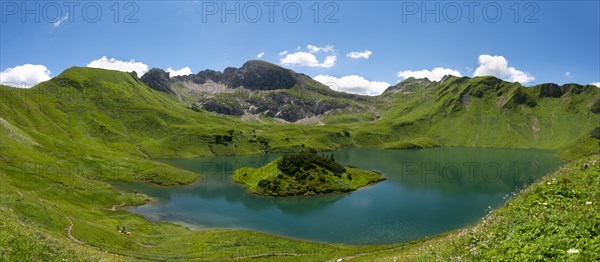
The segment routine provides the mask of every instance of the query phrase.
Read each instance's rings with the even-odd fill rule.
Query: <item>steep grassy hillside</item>
[[[600,99],[600,89],[593,86],[568,85],[563,86],[564,92],[558,97],[547,96],[538,87],[526,88],[517,83],[508,83],[493,77],[447,77],[440,83],[435,82],[424,86],[418,86],[384,93],[381,98],[389,101],[389,106],[382,110],[380,120],[359,126],[350,123],[347,127],[356,126],[355,139],[359,145],[375,145],[395,147],[399,144],[415,144],[413,140],[427,141],[427,145],[491,147],[534,148],[559,149],[567,146],[590,132],[600,125],[600,114],[593,109]]]
[[[0,104],[1,131],[2,143],[0,147],[2,158],[10,163],[31,163],[64,166],[75,166],[86,169],[90,176],[103,179],[120,180],[145,180],[165,184],[188,183],[196,179],[197,175],[188,172],[184,172],[148,159],[152,156],[158,156],[162,152],[174,152],[178,148],[185,148],[182,153],[190,155],[205,154],[207,146],[199,141],[194,145],[194,141],[179,141],[172,130],[193,133],[216,133],[220,130],[226,134],[227,121],[214,117],[210,120],[204,116],[184,115],[187,109],[174,102],[172,98],[149,89],[129,74],[105,70],[77,68],[72,68],[55,78],[30,89],[19,89],[1,86],[2,97]],[[211,131],[198,124],[204,121],[210,121],[220,126]],[[205,139],[213,138],[206,134]]]
[[[352,144],[341,128],[271,124],[248,124],[237,118],[220,115],[204,111],[198,112],[184,106],[172,96],[149,88],[132,75],[116,71],[86,68],[71,68],[49,81],[40,84],[28,90],[2,86],[0,104],[0,124],[3,141],[0,148],[3,159],[14,161],[53,163],[78,164],[97,170],[108,169],[119,169],[119,177],[112,177],[120,180],[142,179],[162,183],[156,176],[174,172],[171,167],[149,160],[153,158],[243,154],[259,153],[263,151],[284,151],[295,150],[303,145],[314,146],[319,149],[334,149],[343,144]],[[187,183],[191,177],[187,176],[181,183]],[[164,178],[173,176],[167,174]]]
[[[302,97],[304,90],[314,90],[320,99],[347,102],[352,106],[327,110],[317,117],[317,121],[305,125],[285,123],[265,115],[250,119],[245,116],[226,116],[193,106],[194,98],[190,96],[184,98],[150,88],[134,75],[117,71],[74,67],[54,78],[29,89],[0,86],[0,257],[9,261],[116,260],[187,260],[191,259],[324,260],[357,256],[364,253],[393,255],[400,248],[388,253],[370,253],[377,250],[407,246],[406,252],[427,247],[409,245],[353,247],[305,242],[240,230],[211,230],[196,232],[168,223],[152,223],[119,208],[123,206],[145,203],[146,196],[118,193],[106,181],[144,181],[164,185],[179,185],[191,183],[201,175],[178,169],[154,160],[160,158],[298,151],[307,146],[322,150],[361,146],[397,148],[438,146],[525,147],[561,149],[561,158],[573,159],[599,151],[600,89],[591,86],[569,85],[562,86],[544,85],[528,88],[489,77],[465,78],[450,77],[439,83],[412,79],[393,88],[381,96],[368,98],[338,93],[319,85],[295,86],[277,93]],[[549,257],[563,256],[562,250],[569,245],[580,250],[582,258],[588,259],[587,252],[597,247],[597,224],[587,224],[581,228],[547,228],[538,232],[528,210],[516,210],[506,207],[506,217],[522,214],[519,221],[526,223],[522,236],[543,235],[586,240],[562,243],[556,247],[538,246],[514,249],[513,235],[482,259],[509,250],[518,259],[518,254],[532,254],[540,250]],[[569,208],[588,198],[598,199],[597,191],[590,187],[597,184],[589,174],[598,174],[595,166],[587,170],[569,172],[567,192],[535,192],[534,197],[562,195],[559,200],[546,201],[548,208],[561,207],[545,217],[554,219],[554,213],[566,222],[576,219],[597,222],[596,200],[585,212],[583,207]],[[440,255],[456,253],[465,240],[457,240]],[[132,234],[126,236],[115,229],[117,225],[125,225]],[[503,220],[507,228],[519,228],[516,224]],[[268,100],[259,90],[251,95]],[[424,252],[425,259],[436,256]],[[532,205],[531,212],[543,207]],[[472,243],[483,245],[479,238]],[[562,183],[562,172],[556,178]]]
[[[243,116],[227,116],[206,111],[183,103],[174,96],[149,88],[136,77],[126,73],[108,70],[84,68],[71,68],[55,78],[30,89],[2,88],[2,127],[24,131],[24,136],[45,147],[57,147],[61,151],[68,151],[68,143],[83,144],[70,148],[97,150],[101,148],[143,158],[261,153],[265,151],[296,151],[304,145],[323,150],[352,146],[371,146],[395,148],[410,147],[451,146],[505,147],[561,149],[590,134],[592,130],[600,125],[600,112],[594,109],[600,102],[600,89],[590,86],[566,85],[555,90],[544,85],[528,88],[491,77],[462,78],[450,77],[439,83],[410,79],[386,91],[382,96],[369,98],[346,96],[319,86],[308,80],[302,82],[304,86],[266,93],[252,93],[251,96],[266,103],[273,97],[301,97],[310,95],[324,99],[352,104],[351,109],[327,107],[318,110],[325,125],[307,125],[283,124],[273,120],[267,115],[250,120]],[[234,94],[220,94],[212,98],[232,102]],[[325,102],[318,100],[318,104],[302,104],[309,112]],[[293,114],[302,110],[292,103],[288,111]],[[53,140],[59,140],[66,145],[57,145]]]

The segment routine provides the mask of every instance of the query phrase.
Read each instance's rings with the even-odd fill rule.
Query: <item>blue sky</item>
[[[495,75],[509,81],[517,81],[528,85],[545,82],[586,84],[600,82],[600,1],[523,1],[470,2],[432,1],[424,2],[402,1],[357,1],[337,2],[307,1],[285,2],[187,1],[101,2],[84,2],[71,6],[62,2],[41,2],[1,1],[0,68],[3,83],[23,82],[23,86],[55,76],[71,66],[92,66],[141,71],[154,67],[177,70],[187,67],[194,73],[206,69],[221,70],[229,66],[238,67],[262,53],[261,59],[307,74],[321,81],[336,82],[341,90],[376,95],[388,84],[394,84],[408,76],[437,78],[446,73],[468,76],[479,75]],[[356,52],[353,59],[349,52]]]

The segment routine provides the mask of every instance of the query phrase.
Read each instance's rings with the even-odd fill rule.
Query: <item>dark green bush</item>
[[[343,166],[335,162],[332,154],[328,157],[318,155],[316,150],[312,148],[307,148],[299,153],[290,155],[284,155],[277,163],[277,167],[281,172],[298,180],[305,180],[308,176],[311,170],[315,170],[319,167],[324,168],[334,173],[335,176],[340,177],[346,170]]]

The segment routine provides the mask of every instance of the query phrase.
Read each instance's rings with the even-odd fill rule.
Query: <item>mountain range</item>
[[[443,253],[473,255],[465,246],[475,245],[473,241],[481,236],[508,235],[495,242],[497,249],[481,259],[496,259],[495,254],[505,255],[511,249],[515,258],[524,253],[536,258],[550,242],[549,237],[567,239],[586,238],[595,230],[596,213],[571,210],[594,210],[585,201],[591,201],[598,184],[596,163],[600,152],[600,88],[589,85],[567,84],[544,84],[528,87],[491,77],[445,77],[439,81],[409,78],[389,88],[379,96],[362,96],[335,91],[335,84],[325,86],[305,75],[261,61],[249,61],[240,68],[227,68],[222,72],[206,70],[193,75],[171,77],[161,69],[153,69],[140,77],[133,73],[73,66],[53,78],[28,89],[0,86],[0,254],[12,261],[111,260],[125,258],[140,260],[239,259],[318,260],[364,255],[397,257],[396,252],[410,248],[419,254],[426,247],[436,249],[423,255]],[[148,200],[143,194],[116,192],[108,182],[147,182],[162,185],[187,185],[205,175],[179,169],[164,163],[159,159],[221,155],[236,155],[297,151],[310,147],[323,151],[351,147],[372,147],[392,149],[412,149],[436,146],[530,148],[552,149],[564,160],[579,159],[568,164],[556,174],[541,181],[498,212],[506,216],[505,222],[487,224],[487,218],[474,227],[487,229],[484,233],[454,234],[457,244],[444,234],[431,241],[451,241],[437,245],[426,241],[398,244],[394,250],[387,246],[348,246],[300,241],[251,231],[218,229],[194,231],[169,223],[154,223],[119,208],[144,204]],[[521,251],[523,241],[538,241],[527,251]],[[126,225],[131,235],[115,230],[114,225]],[[484,237],[476,246],[489,245]],[[539,232],[552,232],[541,238]],[[554,234],[559,227],[565,234]]]
[[[346,147],[414,148],[434,146],[506,147],[555,149],[574,154],[568,148],[579,144],[576,151],[585,154],[598,151],[597,134],[600,128],[600,89],[591,85],[566,84],[561,86],[549,83],[528,87],[489,76],[472,78],[448,76],[439,81],[410,78],[388,88],[380,96],[365,96],[339,92],[305,75],[262,61],[248,61],[240,68],[226,68],[223,72],[207,70],[192,75],[171,77],[161,69],[152,69],[140,78],[136,74],[102,69],[74,67],[28,90],[2,86],[1,113],[4,134],[11,133],[6,142],[20,137],[37,145],[36,150],[55,151],[63,152],[76,144],[137,156],[146,159],[166,157],[244,154],[296,150],[304,145],[324,150]],[[3,154],[12,151],[3,143]]]
[[[350,108],[354,101],[363,101],[367,98],[351,94],[336,92],[307,76],[264,61],[253,60],[247,62],[240,68],[227,67],[223,72],[211,70],[205,70],[193,75],[169,77],[169,73],[157,68],[152,69],[141,77],[142,81],[151,88],[173,95],[184,104],[196,109],[202,108],[207,111],[230,115],[263,115],[288,122],[296,122],[303,119],[321,115],[332,110]],[[318,98],[328,98],[323,100]]]

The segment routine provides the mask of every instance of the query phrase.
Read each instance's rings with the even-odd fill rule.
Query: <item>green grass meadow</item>
[[[386,93],[377,97],[356,101],[358,111],[335,110],[322,116],[323,125],[303,125],[276,122],[269,118],[247,121],[238,116],[226,116],[192,108],[168,94],[152,90],[131,74],[109,70],[74,67],[49,80],[29,89],[0,86],[0,261],[184,261],[195,260],[218,261],[329,261],[339,259],[365,261],[600,261],[600,139],[595,130],[600,124],[600,115],[589,110],[600,103],[600,88],[579,85],[560,98],[541,97],[538,87],[526,87],[488,77],[463,78],[451,77],[434,88],[410,92]],[[243,230],[215,229],[195,231],[172,223],[147,221],[141,216],[125,211],[121,207],[140,205],[148,200],[147,196],[115,191],[110,181],[143,182],[167,186],[181,186],[197,181],[202,175],[170,166],[156,160],[205,156],[259,154],[263,152],[296,152],[308,146],[321,151],[352,147],[372,147],[394,149],[421,148],[437,146],[539,148],[556,150],[558,157],[569,162],[559,170],[511,196],[504,206],[492,211],[477,224],[432,238],[386,246],[354,246],[309,242]],[[365,181],[353,173],[350,188]],[[244,182],[252,188],[261,179],[253,178]],[[117,225],[126,227],[130,235],[117,232]]]

